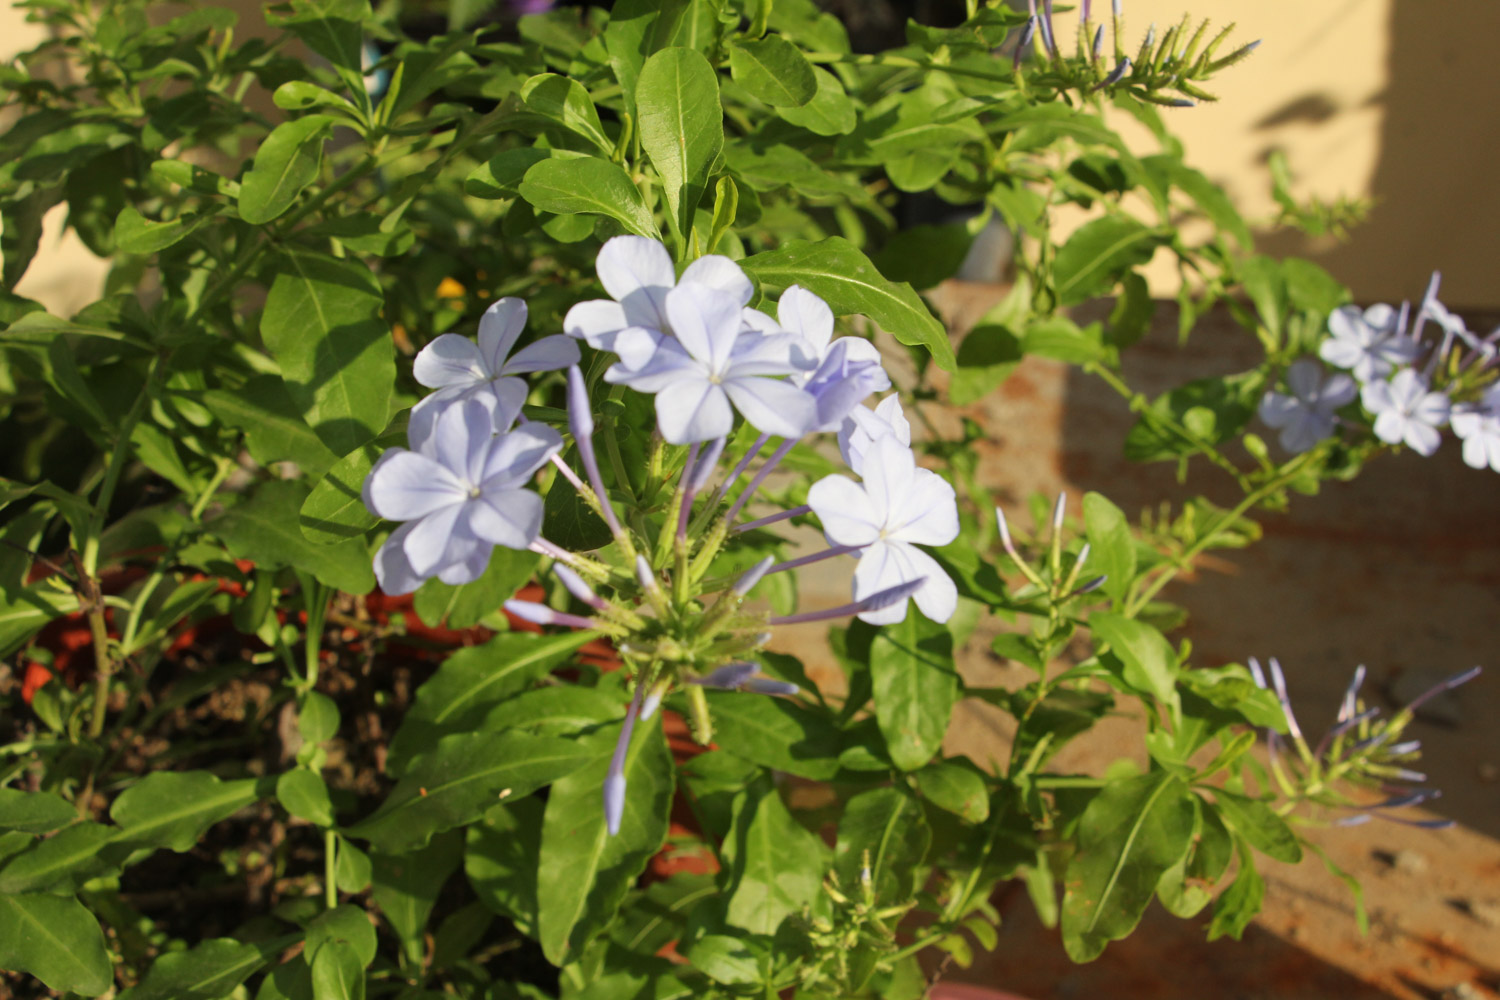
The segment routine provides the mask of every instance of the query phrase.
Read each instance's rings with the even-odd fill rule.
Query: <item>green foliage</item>
[[[1287,729],[1282,706],[1240,667],[1195,668],[1156,595],[1205,551],[1254,541],[1253,511],[1357,470],[1374,449],[1363,429],[1279,465],[1248,428],[1260,398],[1295,358],[1314,353],[1346,290],[1314,264],[1252,256],[1251,228],[1224,192],[1186,162],[1154,106],[1190,95],[1246,54],[1181,24],[1117,83],[1082,55],[1010,65],[992,55],[1025,17],[988,1],[951,29],[910,23],[903,48],[856,56],[842,23],[809,0],[618,0],[608,12],[569,7],[490,25],[475,3],[453,4],[444,34],[416,24],[411,4],[285,0],[244,25],[222,7],[167,11],[155,0],[29,3],[48,38],[0,72],[8,130],[0,139],[0,410],[11,446],[0,457],[0,651],[64,675],[13,699],[0,760],[0,967],[63,993],[149,998],[541,997],[500,955],[539,948],[567,997],[923,996],[921,951],[936,947],[961,965],[997,942],[989,899],[1000,881],[1023,877],[1045,920],[1059,917],[1069,954],[1086,961],[1133,929],[1153,896],[1183,917],[1213,906],[1209,936],[1241,935],[1266,892],[1254,858],[1300,859],[1290,804],[1341,805],[1330,790],[1273,789],[1251,750],[1254,728]],[[796,657],[759,651],[763,604],[795,604],[794,576],[771,576],[726,626],[726,649],[660,648],[685,675],[744,654],[798,695],[678,689],[635,730],[622,766],[629,789],[619,832],[609,835],[600,804],[631,691],[658,663],[627,647],[608,613],[593,632],[514,632],[501,607],[538,575],[538,552],[499,550],[472,583],[427,582],[404,604],[377,593],[370,559],[388,532],[361,495],[379,456],[404,443],[418,389],[409,358],[442,334],[471,335],[485,307],[506,295],[530,304],[519,352],[597,292],[589,267],[604,240],[623,234],[664,240],[679,271],[711,252],[738,261],[767,313],[793,284],[824,298],[844,331],[903,345],[912,366],[892,366],[925,457],[958,489],[962,534],[938,554],[963,596],[953,620],[840,625],[832,637],[848,698],[824,697]],[[979,404],[1031,358],[1072,364],[1121,392],[1137,419],[1124,448],[1136,461],[1204,461],[1233,478],[1245,501],[1129,515],[1097,492],[1083,498],[1083,526],[998,540],[975,454],[1004,429],[932,417],[936,406]],[[776,523],[701,566],[673,551],[665,478],[685,457],[648,439],[651,408],[600,381],[609,359],[584,349],[609,494],[666,578],[712,595],[767,553],[786,559]],[[1193,277],[1179,301],[1180,335],[1222,301],[1262,350],[1249,370],[1142,395],[1121,365],[1158,315],[1142,270],[1161,255]],[[14,291],[41,247],[43,217],[61,205],[71,231],[112,266],[101,296],[67,319]],[[635,574],[635,559],[582,497],[547,469],[542,528],[604,593]],[[988,224],[1011,232],[1010,293],[960,340],[924,296],[958,273]],[[1148,773],[1057,774],[1056,753],[1116,709],[1147,718]],[[193,890],[248,899],[243,921],[221,931],[133,907],[124,880],[151,879],[166,859]],[[943,752],[950,718],[969,698],[1015,718],[1006,759],[978,762]],[[983,637],[995,654],[1034,672],[1014,690],[966,685],[956,665]],[[1283,219],[1310,231],[1342,231],[1356,206],[1296,203],[1283,165],[1272,162]],[[781,498],[794,507],[831,467],[831,448],[797,446],[785,456]],[[528,380],[526,420],[570,432],[560,378]],[[58,620],[88,637],[65,672],[43,627]],[[718,747],[693,758],[660,724],[672,711]],[[1115,130],[1121,114],[1147,126],[1156,143],[1141,154]],[[651,860],[703,862],[642,887]],[[577,612],[576,595],[555,587],[541,601]],[[725,462],[745,456],[753,434],[730,439]],[[784,776],[820,786],[812,807]],[[1053,226],[1062,209],[1080,222],[1065,236]],[[717,613],[684,598],[692,622]]]

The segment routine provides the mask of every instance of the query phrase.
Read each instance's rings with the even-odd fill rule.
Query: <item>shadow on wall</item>
[[[1370,191],[1374,206],[1367,223],[1352,232],[1350,242],[1332,247],[1288,233],[1271,235],[1260,241],[1263,253],[1310,256],[1352,287],[1357,301],[1385,301],[1419,297],[1431,270],[1442,271],[1449,305],[1477,308],[1500,307],[1500,188],[1494,177],[1500,157],[1500,74],[1495,73],[1493,45],[1473,43],[1475,39],[1500,40],[1500,6],[1488,0],[1450,0],[1437,6],[1430,0],[1390,0],[1388,88],[1375,99],[1385,106],[1378,156]],[[1316,107],[1287,107],[1284,111],[1316,112]]]
[[[1423,741],[1422,768],[1444,795],[1427,807],[1491,837],[1500,837],[1500,729],[1500,663],[1495,638],[1500,602],[1500,474],[1467,468],[1451,436],[1430,460],[1410,452],[1379,456],[1352,482],[1327,482],[1317,496],[1292,495],[1288,513],[1256,515],[1265,537],[1245,550],[1220,550],[1203,560],[1196,580],[1176,582],[1163,596],[1186,607],[1194,663],[1206,666],[1277,656],[1286,668],[1292,697],[1304,730],[1320,734],[1331,720],[1353,671],[1362,662],[1370,670],[1364,697],[1388,713],[1397,707],[1393,694],[1407,684],[1437,680],[1480,663],[1487,671],[1446,704],[1441,718],[1416,720],[1407,733]],[[1198,494],[1231,506],[1240,496],[1226,476],[1199,461],[1184,484],[1177,484],[1175,463],[1135,464],[1122,458],[1123,437],[1134,421],[1125,403],[1099,380],[1070,369],[1062,409],[1060,464],[1064,480],[1109,496],[1133,519],[1166,498],[1176,502]],[[1176,343],[1176,306],[1160,302],[1152,334],[1124,355],[1127,380],[1152,396],[1192,379],[1246,370],[1260,357],[1256,341],[1220,310],[1205,319],[1182,349]],[[1252,425],[1279,452],[1272,431]],[[1468,317],[1493,325],[1499,317]]]

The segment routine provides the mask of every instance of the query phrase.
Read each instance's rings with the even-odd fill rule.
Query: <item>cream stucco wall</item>
[[[1368,220],[1344,245],[1270,233],[1263,244],[1270,253],[1310,255],[1351,286],[1362,301],[1419,296],[1431,269],[1442,270],[1444,299],[1460,307],[1500,306],[1500,76],[1494,65],[1500,39],[1500,4],[1482,0],[1125,0],[1127,36],[1136,46],[1153,20],[1165,28],[1186,10],[1219,24],[1235,22],[1237,38],[1263,40],[1258,52],[1214,83],[1220,103],[1172,112],[1170,120],[1195,164],[1222,184],[1251,219],[1274,217],[1266,155],[1279,147],[1288,157],[1298,195],[1369,197],[1376,202]]]

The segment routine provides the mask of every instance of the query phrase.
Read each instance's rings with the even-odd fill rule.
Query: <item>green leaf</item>
[[[74,898],[41,893],[17,894],[0,893],[0,969],[29,973],[53,990],[97,996],[112,988],[113,982],[112,968],[102,932],[95,917]]]
[[[565,482],[556,480],[544,499],[542,535],[554,543],[570,551],[588,551],[608,544],[612,537],[608,524],[589,508],[578,492]],[[563,458],[566,462],[569,456],[565,454]]]
[[[1161,170],[1175,186],[1190,197],[1203,213],[1216,227],[1234,238],[1245,251],[1253,248],[1253,238],[1244,220],[1223,188],[1214,183],[1199,171],[1187,165],[1178,157],[1165,154],[1146,158],[1142,161],[1148,168]]]
[[[374,858],[372,896],[401,941],[410,960],[420,965],[424,955],[424,933],[433,908],[446,880],[461,864],[463,839],[455,833],[437,837],[424,849],[398,855],[377,854]]]
[[[257,781],[253,779],[222,781],[215,775],[204,771],[162,772],[151,773],[121,794],[111,806],[110,816],[120,828],[116,840],[136,846],[162,847],[180,853],[191,849],[211,826],[257,800]]]
[[[640,141],[662,181],[671,229],[681,239],[691,232],[693,217],[702,198],[710,172],[723,146],[723,118],[716,72],[700,51],[674,46],[652,54],[640,71],[635,94],[638,110],[637,128]]]
[[[1005,327],[996,325],[980,325],[969,331],[960,344],[957,354],[957,368],[952,376],[949,387],[949,398],[954,405],[961,406],[977,401],[996,389],[1011,375],[1023,357],[1022,345],[1016,336]]]
[[[118,852],[107,852],[106,848],[116,837],[118,831],[106,825],[85,821],[73,825],[13,856],[0,865],[0,894],[23,893],[49,889],[54,891],[73,889],[88,879],[118,866]]]
[[[619,697],[601,690],[573,685],[555,685],[524,692],[495,705],[487,715],[480,728],[487,732],[497,732],[509,729],[520,729],[546,736],[566,736],[620,718],[624,711]]]
[[[470,173],[465,181],[465,192],[471,196],[488,199],[512,198],[519,195],[519,185],[527,171],[538,162],[550,158],[550,150],[531,147],[521,147],[501,152]]]
[[[1129,524],[1122,511],[1107,498],[1095,491],[1084,496],[1083,507],[1086,534],[1091,550],[1091,557],[1083,572],[1085,580],[1102,573],[1108,576],[1103,587],[1104,592],[1117,602],[1122,600],[1136,574],[1136,554],[1134,540]]]
[[[125,206],[116,218],[114,236],[118,249],[126,253],[145,254],[155,253],[174,245],[211,220],[211,216],[200,216],[186,215],[168,221],[158,222],[146,219],[134,207]]]
[[[247,978],[274,958],[278,951],[293,942],[295,938],[256,944],[246,943],[227,938],[206,940],[186,951],[164,953],[156,960],[138,984],[120,995],[120,1000],[218,1000],[229,995]]]
[[[395,379],[395,350],[389,327],[380,316],[385,301],[379,283],[364,265],[355,260],[286,252],[278,258],[274,278],[260,320],[260,334],[280,367],[289,394],[309,425],[335,454],[346,455],[384,430],[389,418]]]
[[[849,799],[839,823],[833,868],[845,893],[858,894],[862,870],[868,857],[872,885],[879,905],[895,905],[907,901],[916,889],[917,870],[927,852],[931,836],[920,802],[899,787],[889,787],[863,792]]]
[[[649,209],[624,169],[610,161],[593,157],[551,158],[539,161],[528,169],[519,186],[520,196],[539,210],[563,214],[585,213],[602,215],[618,220],[630,233],[654,239],[660,236]]]
[[[920,225],[904,229],[892,235],[871,259],[880,271],[894,281],[908,282],[917,290],[929,289],[957,274],[974,241],[974,237],[963,223],[940,225]]]
[[[1110,293],[1119,275],[1127,269],[1146,263],[1167,238],[1162,232],[1145,226],[1133,218],[1110,215],[1087,223],[1076,231],[1058,251],[1054,263],[1053,276],[1059,303],[1072,306],[1091,297]]]
[[[386,765],[387,773],[400,778],[412,757],[435,748],[441,736],[478,729],[492,706],[523,689],[564,662],[571,654],[595,636],[586,632],[561,632],[552,634],[512,633],[497,635],[487,643],[454,651],[445,659],[435,674],[417,690],[415,700],[389,746]]]
[[[1234,881],[1214,902],[1213,916],[1208,929],[1208,940],[1213,941],[1225,935],[1238,940],[1260,910],[1264,899],[1265,883],[1255,867],[1253,855],[1246,844],[1240,842],[1238,848],[1240,865]]]
[[[351,894],[355,894],[363,891],[371,885],[373,866],[369,855],[349,841],[339,836],[337,843],[337,851],[335,881],[340,891]]]
[[[1089,617],[1088,624],[1099,640],[1106,642],[1124,665],[1124,680],[1135,690],[1152,696],[1165,705],[1175,708],[1180,701],[1175,687],[1179,666],[1176,654],[1160,631],[1143,622],[1110,612],[1097,612]]]
[[[0,597],[0,655],[10,655],[49,622],[62,615],[77,611],[79,603],[77,596],[42,583],[21,589]]]
[[[29,833],[45,833],[61,828],[79,817],[77,809],[60,796],[46,792],[31,792],[10,788],[0,788],[0,830],[17,830]]]
[[[323,443],[303,418],[297,406],[292,400],[281,378],[268,374],[255,376],[236,389],[212,389],[199,394],[197,398],[214,416],[229,426],[246,432],[246,446],[252,457],[263,466],[282,461],[294,461],[309,478],[316,479],[338,460],[338,456]]]
[[[1252,846],[1276,860],[1294,864],[1302,861],[1302,850],[1297,836],[1282,818],[1267,803],[1220,789],[1214,789],[1214,801],[1220,815],[1226,824]]]
[[[286,15],[268,15],[267,20],[273,24],[286,27],[299,37],[308,47],[331,63],[350,92],[367,105],[368,99],[365,91],[362,52],[364,37],[364,23],[370,19],[372,12],[368,0],[291,0],[291,13]]]
[[[326,946],[341,944],[349,946],[363,968],[373,961],[377,951],[378,943],[375,929],[367,913],[362,907],[352,904],[343,904],[320,914],[308,924],[303,955],[310,960]]]
[[[316,114],[281,123],[264,140],[256,153],[254,164],[242,180],[238,199],[239,217],[252,224],[259,225],[271,222],[290,208],[299,193],[317,177],[320,169],[324,142],[336,119],[328,115]]]
[[[580,954],[587,941],[610,923],[628,891],[665,839],[675,781],[675,766],[659,725],[639,727],[626,756],[624,774],[628,786],[619,833],[609,836],[601,807],[603,785],[622,726],[607,726],[583,743],[594,755],[593,762],[554,783],[550,792],[545,813],[537,872],[538,900],[538,938],[549,961],[561,966]]]
[[[774,107],[785,108],[799,108],[808,104],[818,91],[818,82],[811,65],[796,47],[779,36],[770,35],[759,40],[733,40],[728,48],[732,79],[758,99]]]
[[[353,947],[343,943],[332,943],[319,949],[311,959],[311,981],[314,1000],[364,1000],[366,983],[364,969]]]
[[[988,818],[990,803],[989,789],[982,771],[966,758],[934,761],[916,772],[914,776],[921,795],[936,806],[954,814],[971,823],[982,823]]]
[[[1072,960],[1082,962],[1098,957],[1109,940],[1125,937],[1137,924],[1164,873],[1189,851],[1195,823],[1193,799],[1184,782],[1162,771],[1110,784],[1091,800],[1078,822],[1078,847],[1066,871],[1061,925],[1065,947]]]
[[[953,707],[959,696],[959,680],[953,666],[953,642],[950,632],[911,607],[902,622],[880,628],[871,641],[870,669],[874,688],[875,714],[892,761],[903,770],[911,771],[922,767],[939,751]]]
[[[405,434],[385,436],[363,444],[337,461],[312,488],[299,510],[299,521],[303,534],[308,540],[323,545],[333,545],[349,539],[359,537],[379,523],[380,519],[368,510],[362,496],[363,485],[375,462],[387,448],[405,445]]]
[[[547,73],[531,77],[521,88],[520,94],[528,109],[555,121],[571,132],[591,142],[607,157],[614,152],[614,144],[605,133],[597,111],[586,89],[574,79]]]
[[[494,612],[509,599],[534,575],[541,556],[534,552],[496,547],[484,572],[478,579],[462,585],[449,585],[436,578],[424,582],[414,595],[413,608],[420,619],[430,627],[469,628]]]
[[[783,802],[774,784],[767,781],[745,803],[735,820],[740,832],[735,848],[737,878],[730,890],[726,922],[756,934],[773,935],[784,918],[813,904],[820,893],[822,880],[827,868],[827,850],[821,840],[795,820]]]
[[[313,691],[306,694],[299,709],[298,718],[298,730],[304,741],[313,744],[318,744],[332,738],[337,732],[340,722],[340,713],[334,701],[326,695]]]
[[[841,736],[824,714],[812,711],[786,699],[765,697],[737,692],[706,692],[715,731],[715,741],[731,753],[762,766],[814,780],[827,780],[837,772]]]
[[[743,268],[769,294],[777,295],[795,283],[822,297],[837,315],[864,314],[903,344],[928,348],[939,367],[952,372],[957,362],[946,329],[909,285],[888,281],[856,246],[839,236],[815,242],[795,240],[740,261]]]
[[[475,821],[504,798],[520,798],[586,765],[591,753],[576,740],[557,739],[511,732],[497,735],[492,733],[461,733],[442,738],[434,749],[415,758],[400,781],[374,815],[344,832],[371,842],[381,851],[395,853],[423,846],[434,834]]]
[[[813,67],[816,91],[811,100],[801,107],[782,107],[779,112],[784,120],[821,136],[843,135],[853,131],[857,123],[856,108],[836,76],[821,67]]]
[[[309,821],[320,827],[332,827],[335,821],[332,803],[326,783],[319,773],[300,768],[283,773],[276,783],[276,796],[278,801],[292,816]]]
[[[532,797],[492,808],[481,822],[469,826],[466,836],[465,872],[479,899],[493,912],[513,921],[520,932],[534,938],[537,933],[537,867],[541,844],[544,804],[539,798]]]
[[[236,558],[248,559],[265,569],[288,566],[314,575],[326,585],[351,594],[366,594],[374,588],[375,582],[368,552],[361,540],[349,539],[336,545],[316,546],[309,544],[298,525],[300,512],[309,492],[302,482],[278,480],[263,483],[250,500],[242,502],[209,523],[209,529],[222,540]]]

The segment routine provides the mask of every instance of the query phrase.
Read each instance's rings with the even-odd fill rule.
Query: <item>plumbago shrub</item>
[[[1170,136],[1165,115],[1211,113],[1211,80],[1252,49],[1204,23],[1128,31],[1119,5],[1059,17],[974,1],[955,29],[909,24],[904,47],[856,55],[840,23],[805,0],[670,0],[500,15],[480,29],[416,35],[399,4],[292,0],[246,26],[227,10],[155,3],[29,0],[50,39],[1,69],[8,129],[0,138],[4,479],[0,487],[0,636],[10,677],[0,741],[0,965],[11,993],[149,998],[922,996],[936,971],[996,945],[995,885],[1018,878],[1078,961],[1130,932],[1153,897],[1184,918],[1212,908],[1209,936],[1240,935],[1262,902],[1258,858],[1300,859],[1299,824],[1355,823],[1424,801],[1408,707],[1385,719],[1361,699],[1359,668],[1331,731],[1312,742],[1298,728],[1279,664],[1196,665],[1160,592],[1206,550],[1254,543],[1253,519],[1401,447],[1430,455],[1451,427],[1470,466],[1500,469],[1495,349],[1437,301],[1362,310],[1317,266],[1254,256],[1248,226]],[[1100,493],[1034,504],[1023,535],[976,485],[972,421],[952,440],[928,427],[925,409],[980,400],[1033,354],[1075,364],[1131,401],[1130,458],[1213,465],[1241,491],[1228,509],[1198,499],[1136,524]],[[1155,313],[1140,267],[1164,253],[1181,265],[1180,334],[1222,302],[1264,352],[1255,368],[1145,397],[1119,367]],[[996,217],[1017,235],[1014,290],[957,345],[919,294],[955,273],[977,232]],[[86,245],[112,262],[102,298],[65,318],[16,293],[55,206]],[[1096,775],[1055,771],[1054,756],[1110,712],[1138,718],[1150,764]],[[981,699],[1016,719],[1006,759],[975,761],[942,750],[950,714],[962,699]],[[825,620],[845,683],[824,692],[776,642],[778,627]],[[955,664],[998,630],[989,651],[1034,673],[1016,690],[966,685]],[[969,222],[902,228],[902,198],[922,191],[964,210]],[[799,569],[849,580],[841,607],[798,601]],[[1287,222],[1338,228],[1349,206],[1300,206],[1282,194]],[[1112,298],[1104,319],[1079,325],[1069,307]],[[1132,148],[1111,124],[1142,122],[1150,149]],[[827,544],[794,551],[788,529],[801,526]],[[1064,238],[1052,226],[1062,208],[1084,220]]]

